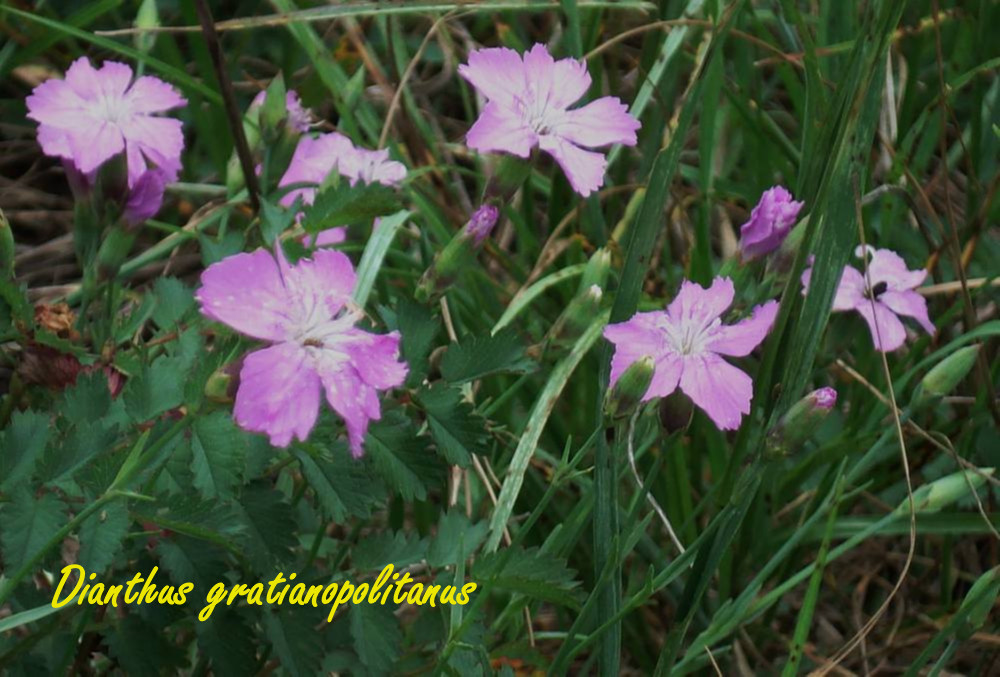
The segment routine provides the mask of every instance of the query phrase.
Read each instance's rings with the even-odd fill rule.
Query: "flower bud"
[[[960,499],[970,495],[970,484],[973,490],[978,490],[985,482],[987,477],[992,476],[994,472],[994,468],[979,468],[979,472],[968,470],[962,470],[942,477],[918,488],[913,493],[914,508],[916,512],[936,512],[950,506]],[[905,515],[909,513],[909,498],[905,498],[893,512],[898,515]]]
[[[611,266],[611,251],[606,246],[596,250],[589,260],[584,270],[581,280],[579,289],[581,293],[595,286],[602,288],[606,288]]]
[[[594,284],[584,289],[572,299],[562,314],[553,325],[552,336],[561,339],[572,339],[581,335],[592,323],[599,312],[603,298],[603,290],[599,285]]]
[[[416,298],[423,302],[438,294],[451,284],[463,268],[470,264],[497,222],[500,211],[495,205],[483,203],[476,211],[465,225],[435,257],[431,265],[423,275],[416,289]]]
[[[949,393],[967,376],[973,367],[978,356],[979,344],[960,348],[933,367],[924,377],[920,383],[914,395],[914,404],[923,404]]]
[[[669,395],[661,399],[659,407],[659,415],[661,427],[667,435],[684,430],[689,426],[693,417],[694,405],[692,400],[685,394],[681,390],[677,389]]]
[[[647,355],[641,358],[628,367],[621,375],[614,385],[607,391],[604,403],[604,415],[611,419],[618,419],[630,416],[638,407],[649,388],[653,377],[655,364],[653,358]]]
[[[798,450],[801,446],[819,427],[836,404],[838,394],[833,388],[823,387],[810,393],[792,406],[775,427],[768,434],[765,455],[771,458],[785,456]]]
[[[1,209],[0,212],[0,281],[14,278],[14,268],[15,246],[11,227]]]
[[[774,186],[763,193],[758,203],[753,209],[749,220],[741,228],[741,244],[742,260],[747,261],[766,255],[779,247],[794,226],[799,212],[803,206],[803,202],[795,201],[791,193],[782,186]]]

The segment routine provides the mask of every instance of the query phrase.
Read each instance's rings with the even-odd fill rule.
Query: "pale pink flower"
[[[935,332],[935,327],[929,318],[926,300],[915,289],[923,282],[927,274],[926,270],[909,271],[904,260],[893,251],[862,245],[854,250],[857,257],[869,255],[868,272],[871,283],[869,287],[862,272],[850,266],[845,267],[834,297],[832,310],[836,312],[854,310],[862,316],[868,325],[875,348],[883,352],[889,352],[902,347],[906,338],[906,330],[898,315],[912,318],[932,336]],[[802,273],[803,295],[808,291],[812,271],[811,267]]]
[[[606,162],[605,155],[587,149],[616,144],[635,145],[640,123],[628,113],[627,107],[616,97],[605,96],[574,110],[569,107],[584,96],[592,82],[584,61],[569,58],[554,60],[543,44],[537,44],[522,56],[509,48],[491,48],[474,51],[469,55],[469,63],[459,66],[459,73],[488,100],[480,116],[467,135],[468,146],[477,150],[507,152],[526,159],[536,145],[551,155],[562,168],[572,186],[580,195],[586,196],[603,185]]]
[[[286,109],[288,114],[287,123],[291,128],[301,133],[309,132],[312,122],[311,112],[303,106],[298,94],[293,90],[286,91]],[[258,107],[263,106],[266,99],[266,91],[261,91],[255,96],[250,105],[251,110]]]
[[[288,168],[279,183],[279,187],[300,183],[321,184],[334,169],[353,185],[358,182],[396,185],[406,177],[406,168],[402,163],[390,160],[388,149],[374,151],[356,147],[345,135],[334,132],[313,137],[305,136],[299,141]],[[317,187],[303,187],[291,191],[281,198],[281,205],[290,206],[300,195],[305,205],[311,205],[315,198]]]
[[[38,139],[45,154],[68,159],[82,173],[89,174],[115,155],[124,152],[127,158],[129,188],[133,188],[148,168],[159,168],[170,181],[175,180],[180,170],[180,157],[184,144],[180,120],[153,115],[187,103],[173,87],[155,77],[143,76],[133,80],[133,71],[127,64],[105,61],[100,69],[94,69],[87,58],[82,57],[73,62],[63,80],[51,79],[40,84],[27,99],[28,117],[39,122]]]
[[[726,361],[721,356],[744,357],[759,345],[771,329],[778,307],[776,300],[755,307],[750,317],[732,325],[723,325],[720,318],[734,299],[734,286],[729,278],[717,277],[708,289],[685,279],[677,295],[664,311],[639,312],[626,322],[608,325],[603,335],[616,346],[611,366],[612,386],[631,364],[646,356],[654,358],[654,376],[642,401],[668,396],[679,387],[722,431],[739,428],[743,414],[749,413],[753,390],[752,378]]]
[[[316,423],[322,391],[328,403],[344,419],[353,456],[360,457],[369,421],[381,418],[378,391],[401,385],[407,373],[407,364],[398,361],[400,333],[376,335],[355,327],[363,313],[350,301],[357,277],[348,256],[335,250],[320,250],[291,266],[286,260],[279,245],[277,259],[265,250],[233,255],[205,269],[196,296],[203,314],[253,338],[271,342],[271,346],[249,353],[244,360],[234,407],[235,420],[246,430],[267,433],[273,446],[288,446],[294,438],[305,440]]]
[[[770,253],[780,246],[796,222],[797,216],[804,203],[793,199],[792,194],[782,186],[774,186],[763,193],[758,203],[752,210],[750,220],[741,226],[741,247],[743,260],[748,261]]]

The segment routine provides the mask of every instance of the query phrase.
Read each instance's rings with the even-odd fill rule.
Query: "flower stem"
[[[629,419],[626,443],[627,455],[630,467],[638,489],[642,491],[643,483],[637,469],[634,450],[634,443],[635,425],[641,409],[637,409]],[[664,525],[671,540],[682,555],[685,549],[678,537],[668,517],[651,492],[646,492],[646,498]]]

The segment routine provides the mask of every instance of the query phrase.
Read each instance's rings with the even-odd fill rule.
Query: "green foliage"
[[[997,288],[1000,152],[998,61],[991,29],[1000,23],[997,3],[919,0],[858,3],[847,12],[837,3],[607,0],[329,3],[207,4],[222,34],[222,73],[201,36],[196,3],[98,2],[0,4],[3,145],[0,254],[0,672],[7,674],[685,674],[800,673],[838,669],[855,673],[900,666],[909,674],[991,674],[983,637],[997,635],[998,426]],[[342,226],[357,281],[345,313],[367,332],[398,332],[406,381],[357,404],[371,418],[360,459],[351,456],[344,419],[324,398],[309,435],[281,447],[235,423],[235,397],[247,412],[241,359],[277,339],[242,333],[202,314],[196,295],[203,268],[239,252],[283,247],[292,261],[313,255],[303,236]],[[81,56],[121,61],[176,86],[188,103],[166,112],[184,131],[183,166],[156,218],[131,231],[97,219],[37,143],[24,98]],[[606,324],[667,306],[685,279],[707,284],[719,275],[733,279],[736,297],[721,319],[728,325],[765,301],[780,300],[779,314],[761,348],[727,361],[752,379],[753,399],[737,431],[720,431],[699,411],[677,431],[659,401],[641,402],[649,381],[662,386],[661,361],[625,387],[616,417],[603,416],[614,346],[602,338]],[[561,164],[537,148],[526,158],[468,148],[468,133],[488,101],[456,69],[479,44],[524,51],[537,42],[585,62],[592,84],[572,109],[611,94],[641,120],[637,144],[592,148],[607,159],[602,185],[587,198],[577,197]],[[907,318],[905,347],[880,356],[857,312],[831,312],[842,269],[861,242],[897,252],[910,269],[929,272],[921,292],[936,332],[930,336]],[[285,93],[295,91],[312,116],[309,136],[334,131],[406,165],[406,180],[392,186],[328,172],[310,203],[280,204],[292,186],[276,187],[303,132],[291,128]],[[197,620],[211,587],[266,584],[281,572],[289,586],[371,585],[389,563],[396,577],[429,588],[477,584],[466,604],[341,603],[329,624],[330,604],[219,603],[208,621]],[[186,604],[50,605],[53,589],[67,563],[77,563],[106,587],[157,569],[156,585],[195,584]],[[781,251],[756,262],[740,261],[739,233],[764,189],[780,183],[806,204]],[[497,226],[425,303],[419,281],[483,203],[501,209]],[[766,453],[791,405],[820,386],[837,389],[837,405],[801,429],[789,454]],[[262,184],[259,196],[244,187],[223,93],[228,79]],[[255,394],[278,416],[302,412],[277,389]],[[310,296],[269,310],[290,317],[301,300],[319,324],[324,305]],[[112,249],[126,260],[99,269],[87,261]],[[104,30],[185,27],[190,30],[104,34]],[[855,631],[885,607],[862,644]],[[266,87],[264,107],[248,114],[250,98]],[[370,378],[366,363],[336,364]],[[718,399],[741,389],[723,378]],[[799,281],[812,268],[808,295]]]

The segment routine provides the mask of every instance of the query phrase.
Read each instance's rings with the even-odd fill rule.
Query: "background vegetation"
[[[997,382],[998,162],[998,3],[989,0],[824,2],[793,0],[377,2],[308,5],[290,0],[213,2],[227,72],[241,107],[279,74],[324,123],[369,148],[387,146],[411,171],[399,195],[405,211],[372,235],[368,220],[354,219],[344,249],[372,283],[366,309],[379,327],[399,328],[412,374],[371,430],[362,462],[349,459],[339,420],[327,410],[310,441],[281,451],[238,429],[206,383],[250,344],[199,318],[191,293],[204,266],[230,253],[254,248],[289,224],[276,210],[253,213],[245,193],[227,191],[234,141],[215,70],[192,1],[5,2],[0,10],[0,203],[16,244],[0,304],[0,562],[0,670],[6,674],[113,673],[538,673],[657,673],[790,674],[807,671],[995,674],[999,668],[997,481],[984,470],[999,465]],[[637,418],[634,443],[641,488],[625,461],[625,434],[607,435],[600,415],[611,349],[600,337],[602,324],[665,305],[685,277],[706,283],[734,257],[740,225],[764,188],[783,182],[807,205],[792,273],[777,283],[746,268],[737,273],[740,308],[781,296],[780,319],[761,350],[740,362],[755,378],[754,410],[737,433],[722,434],[699,412],[683,431],[664,432],[655,406]],[[23,101],[32,88],[80,55],[125,61],[176,86],[186,95],[184,171],[158,218],[144,225],[103,306],[78,316],[81,272],[73,251],[73,203],[60,164],[42,155]],[[438,303],[414,301],[417,279],[476,207],[497,159],[468,151],[463,136],[478,114],[477,98],[455,70],[478,45],[528,48],[540,40],[558,56],[586,56],[594,95],[619,95],[643,122],[637,149],[612,149],[606,187],[586,201],[574,196],[558,168],[538,162],[475,265],[467,267]],[[251,582],[292,570],[309,583],[372,578],[389,561],[424,581],[476,580],[480,586],[468,607],[351,606],[328,624],[316,608],[220,608],[206,624],[195,620],[201,595],[216,581]],[[930,271],[927,297],[937,336],[919,335],[883,360],[858,317],[828,314],[832,290],[861,238]],[[169,581],[196,581],[195,601],[184,607],[49,607],[54,575],[74,560],[115,584],[157,566]],[[794,455],[763,458],[767,433],[806,391],[829,384],[840,392],[837,409]],[[944,398],[919,402],[919,384],[930,368],[963,345],[982,344],[973,373]],[[602,308],[580,324],[562,316],[594,271],[585,266],[602,246],[610,268]],[[101,368],[59,381],[59,369],[113,365],[127,378],[112,400]],[[687,549],[679,554],[643,495],[662,505]],[[815,254],[814,293],[804,300],[796,275]],[[32,384],[23,371],[31,354],[44,366],[45,384]]]

